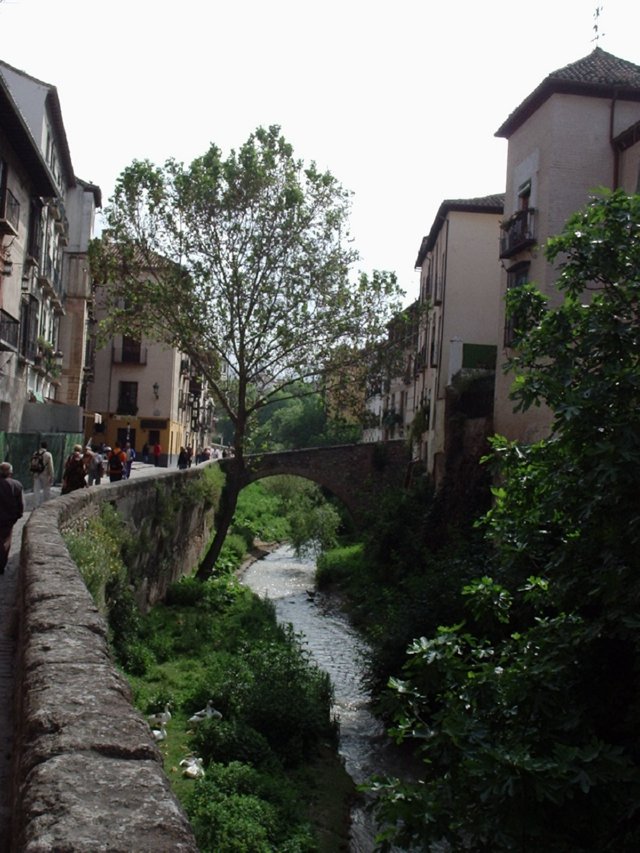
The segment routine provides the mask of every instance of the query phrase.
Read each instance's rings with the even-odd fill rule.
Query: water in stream
[[[314,591],[315,562],[310,559],[298,559],[291,548],[284,546],[250,566],[243,575],[242,581],[257,594],[273,601],[279,621],[291,624],[312,658],[331,678],[335,695],[334,713],[340,724],[339,750],[349,774],[358,785],[374,774],[404,775],[404,761],[385,734],[383,727],[368,710],[369,698],[361,683],[363,669],[362,658],[366,648],[361,638],[356,634],[330,597]],[[352,811],[350,846],[351,853],[372,853],[375,830],[370,814],[357,805]]]

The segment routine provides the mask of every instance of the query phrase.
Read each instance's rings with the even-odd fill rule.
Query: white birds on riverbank
[[[205,708],[197,712],[188,719],[188,724],[192,725],[196,725],[206,719],[214,719],[218,720],[222,719],[222,714],[217,710],[213,706],[212,700],[209,700]]]
[[[167,735],[166,729],[164,724],[161,724],[160,729],[152,729],[152,735],[155,741],[158,742],[165,740]]]
[[[172,716],[170,710],[170,704],[166,703],[163,711],[154,714],[148,715],[148,720],[150,725],[155,725],[160,726],[165,725],[171,720]]]
[[[189,756],[180,761],[180,766],[183,767],[183,776],[194,779],[205,777],[205,772],[203,766],[203,759],[195,756]]]

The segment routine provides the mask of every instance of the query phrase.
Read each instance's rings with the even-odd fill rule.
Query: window
[[[30,360],[34,360],[37,350],[38,324],[39,303],[35,296],[30,295],[22,299],[20,313],[20,352],[23,357]]]
[[[437,322],[432,323],[430,336],[431,340],[430,353],[430,361],[431,367],[437,367],[439,354],[438,349],[438,345],[440,322],[440,318],[438,318]]]
[[[122,362],[127,363],[133,363],[140,364],[141,346],[140,341],[127,336],[123,336],[122,343]]]
[[[120,381],[119,386],[117,414],[121,414],[136,415],[138,410],[137,400],[138,390],[138,382]]]
[[[507,285],[507,293],[526,284],[529,279],[529,273],[530,263],[518,263],[508,270]],[[508,305],[505,317],[504,345],[508,347],[513,346],[518,333],[522,331],[521,324],[517,314],[508,314]]]
[[[531,190],[531,180],[529,179],[520,186],[518,190],[518,210],[528,210],[530,204]]]
[[[0,160],[0,233],[10,235],[14,237],[18,235],[19,222],[20,216],[20,203],[8,187],[7,182],[8,171],[6,163]]]

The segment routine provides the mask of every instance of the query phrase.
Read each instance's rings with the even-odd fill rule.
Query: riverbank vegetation
[[[340,584],[357,619],[380,626],[368,631],[376,645],[372,678],[379,690],[387,675],[391,677],[384,701],[397,739],[413,741],[425,761],[419,785],[377,779],[379,817],[390,825],[379,844],[431,851],[516,851],[532,853],[598,853],[640,850],[640,703],[640,515],[637,491],[640,480],[640,197],[617,192],[597,199],[569,221],[563,234],[549,242],[547,257],[559,266],[563,304],[552,310],[532,284],[509,291],[509,307],[518,341],[511,364],[515,377],[513,396],[517,408],[546,403],[554,413],[551,437],[528,447],[495,438],[488,463],[494,471],[493,506],[482,515],[433,539],[428,521],[443,522],[435,500],[416,492],[385,512],[365,543],[321,560],[319,582]],[[398,653],[409,633],[414,635],[403,652]]]
[[[244,489],[239,503],[233,535],[229,536],[215,577],[205,582],[188,577],[171,586],[164,602],[145,615],[140,614],[130,588],[125,558],[129,550],[126,526],[110,504],[79,533],[66,535],[68,546],[109,626],[113,652],[132,686],[135,704],[145,716],[168,709],[171,716],[164,729],[158,728],[165,770],[192,823],[200,850],[223,853],[251,850],[257,853],[334,853],[347,847],[349,804],[355,791],[336,752],[337,726],[331,715],[332,690],[328,677],[312,664],[289,628],[277,624],[272,604],[254,595],[237,580],[237,571],[254,540],[274,541],[289,537],[297,522],[288,520],[287,510],[307,508],[311,512],[320,503],[314,488],[302,481],[288,482],[289,478],[275,478]],[[210,703],[216,714],[196,724],[188,721]],[[204,776],[197,778],[199,771],[182,763],[191,758],[201,758]]]

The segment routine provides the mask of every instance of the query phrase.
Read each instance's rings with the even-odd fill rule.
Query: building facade
[[[135,450],[139,460],[144,445],[153,446],[158,443],[162,450],[161,465],[174,464],[181,447],[192,448],[194,455],[202,448],[218,442],[214,404],[205,384],[194,369],[188,357],[178,351],[144,337],[138,340],[126,335],[117,335],[106,344],[97,348],[94,334],[90,340],[86,379],[86,440],[96,445],[105,444],[112,447],[116,442],[123,446],[128,441]],[[104,314],[99,286],[96,296],[95,321],[96,328]]]
[[[0,61],[0,78],[5,108],[2,115],[2,202],[5,215],[2,240],[4,267],[2,302],[4,328],[14,330],[14,349],[3,372],[1,429],[14,433],[82,433],[81,393],[85,351],[91,307],[91,285],[86,251],[93,232],[96,208],[101,204],[100,188],[75,178],[56,88]],[[22,139],[15,135],[22,126]],[[32,179],[42,172],[39,182]]]
[[[569,216],[581,208],[599,188],[622,188],[631,193],[639,189],[640,139],[640,67],[597,48],[590,55],[551,74],[522,102],[495,134],[508,140],[505,216],[501,226],[500,255],[503,267],[498,304],[501,332],[499,363],[510,355],[511,329],[505,314],[505,296],[507,289],[534,281],[553,307],[561,297],[555,286],[558,272],[546,261],[542,248],[549,237],[561,232]],[[496,376],[495,403],[495,431],[514,440],[532,442],[548,434],[552,414],[544,407],[533,407],[524,413],[514,413],[509,391],[513,378],[499,367]]]
[[[447,390],[454,380],[488,377],[493,382],[499,326],[497,299],[500,271],[497,247],[504,195],[498,194],[479,198],[443,201],[427,236],[422,239],[415,266],[420,272],[420,318],[418,344],[413,373],[413,425],[411,432],[415,459],[420,459],[438,484],[444,475],[446,432]]]

